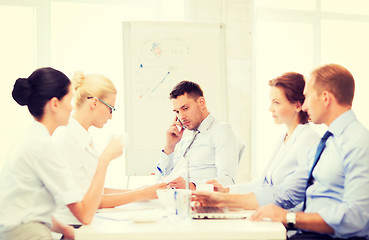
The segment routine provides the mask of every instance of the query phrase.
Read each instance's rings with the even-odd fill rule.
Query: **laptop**
[[[193,219],[245,219],[251,216],[254,211],[239,209],[229,208],[211,207],[193,206],[191,215]]]

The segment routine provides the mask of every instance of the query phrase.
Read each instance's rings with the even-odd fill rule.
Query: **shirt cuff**
[[[68,192],[63,192],[63,194],[58,195],[60,196],[55,196],[55,201],[57,204],[58,205],[68,205],[73,203],[80,202],[83,200],[83,195],[80,191],[76,190],[72,190]]]
[[[165,150],[162,150],[160,156],[159,163],[157,165],[165,174],[165,169],[168,165],[171,158],[172,159],[173,157],[173,153],[172,153],[169,155],[168,155],[163,151]]]
[[[331,207],[323,208],[319,209],[317,212],[327,224],[335,230],[335,232],[340,232],[339,229],[342,223],[345,213],[345,211],[341,211],[343,210],[335,206],[332,210],[332,205]],[[335,229],[335,227],[337,228],[338,226],[338,229]]]
[[[275,202],[273,196],[273,192],[267,189],[261,188],[254,190],[254,192],[255,196],[258,202],[259,206],[263,206],[269,204],[275,204]]]
[[[228,186],[236,184],[235,183],[235,182],[234,178],[228,175],[220,175],[214,179],[216,180],[221,184],[224,186]]]

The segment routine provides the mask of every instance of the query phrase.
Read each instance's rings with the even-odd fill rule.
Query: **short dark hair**
[[[314,86],[317,90],[319,94],[325,90],[330,92],[334,95],[337,100],[339,104],[352,106],[353,98],[354,98],[355,84],[354,79],[351,73],[347,69],[340,65],[336,64],[327,64],[316,69],[311,73],[311,77],[315,79]]]
[[[196,99],[200,97],[203,97],[203,92],[200,86],[196,83],[189,81],[181,81],[174,87],[170,94],[170,99],[175,99],[179,96],[181,96],[185,94],[186,93],[190,96]]]
[[[44,108],[47,102],[54,97],[61,99],[68,93],[69,87],[71,83],[67,76],[61,72],[52,68],[39,68],[32,73],[28,78],[18,78],[15,83],[12,93],[12,96],[15,101],[22,106],[27,105],[30,112],[37,120],[41,119],[44,113]]]
[[[295,103],[299,102],[302,106],[303,105],[305,98],[304,94],[303,93],[305,85],[304,75],[294,72],[288,72],[279,76],[274,79],[269,81],[269,85],[272,86],[282,89],[285,94],[285,95],[290,103]],[[299,122],[300,124],[304,124],[308,123],[309,117],[307,113],[301,110],[299,113]]]

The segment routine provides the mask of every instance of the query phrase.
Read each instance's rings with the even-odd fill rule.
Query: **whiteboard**
[[[161,150],[165,144],[165,132],[175,117],[169,95],[174,86],[182,80],[188,80],[198,83],[203,89],[208,108],[217,119],[227,120],[227,93],[225,65],[225,30],[223,24],[213,23],[157,22],[123,22],[123,39],[125,122],[125,128],[128,135],[128,144],[125,149],[126,157],[126,176],[154,174]]]

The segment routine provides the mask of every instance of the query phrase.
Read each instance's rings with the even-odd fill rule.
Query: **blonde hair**
[[[112,81],[108,78],[104,76],[99,74],[95,74],[85,75],[82,72],[78,71],[73,74],[72,82],[75,92],[75,106],[78,107],[82,105],[86,101],[87,97],[95,97],[103,99],[110,94],[116,94],[117,91]]]

